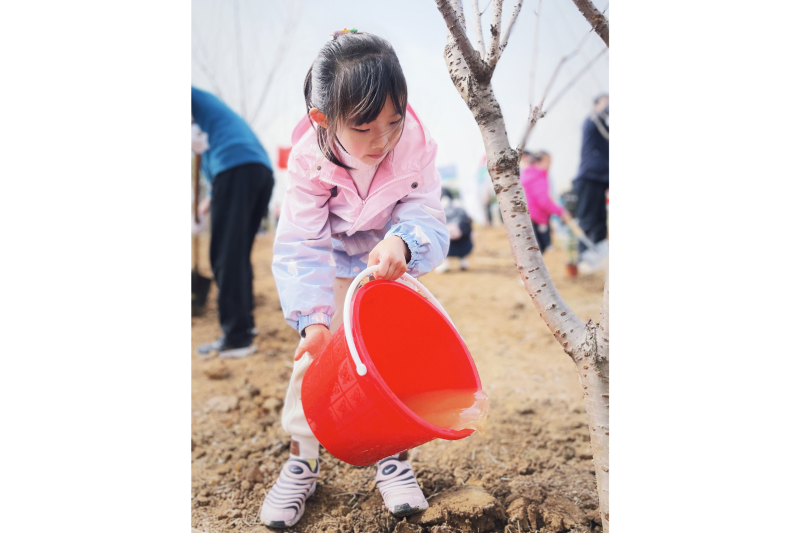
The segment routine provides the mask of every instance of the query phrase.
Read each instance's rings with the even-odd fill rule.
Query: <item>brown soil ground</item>
[[[538,530],[543,533],[600,531],[594,470],[590,449],[588,428],[575,366],[546,328],[519,281],[503,228],[477,228],[470,270],[426,275],[421,279],[447,309],[469,347],[492,405],[485,432],[459,441],[434,441],[412,450],[411,459],[431,508],[427,512],[400,523],[383,508],[381,497],[373,482],[374,469],[353,467],[323,451],[321,479],[301,521],[288,531],[332,533],[395,532],[517,532]],[[194,350],[200,344],[218,337],[213,288],[205,316],[192,319],[192,528],[207,533],[238,531],[271,531],[257,521],[261,502],[288,456],[288,438],[278,419],[299,335],[284,322],[271,272],[272,236],[258,236],[253,253],[258,353],[242,360],[198,359]],[[552,249],[546,255],[547,266],[564,299],[582,320],[599,321],[603,284],[602,274],[567,279],[564,252]],[[209,276],[206,241],[201,242],[201,270]]]

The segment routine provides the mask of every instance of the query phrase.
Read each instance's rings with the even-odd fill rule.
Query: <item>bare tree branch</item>
[[[287,54],[286,53],[294,35],[298,27],[297,22],[300,17],[304,7],[305,0],[300,0],[299,5],[293,4],[291,5],[298,8],[292,12],[292,15],[284,27],[284,31],[277,50],[275,54],[273,63],[268,75],[262,91],[261,96],[248,122],[251,126],[258,117],[260,111],[266,99],[266,97],[278,70]]]
[[[544,111],[544,102],[563,65],[577,54],[586,41],[586,37],[591,34],[591,30],[583,37],[572,51],[561,57],[546,86],[538,107],[541,112],[541,117],[529,118],[526,128],[520,141],[518,149],[521,150],[525,147],[527,140],[535,126],[537,120],[547,114],[553,106],[551,105]],[[573,84],[581,75],[587,71],[589,67],[598,57],[608,49],[604,49],[603,52],[591,60],[578,75],[571,80],[569,84]],[[558,96],[560,98],[570,85],[561,91]]]
[[[192,57],[197,61],[197,65],[203,72],[211,83],[214,90],[214,94],[218,96],[216,97],[222,98],[222,92],[219,87],[216,76],[214,74],[200,55],[198,54],[196,49],[192,48]]]
[[[547,112],[551,111],[556,104],[561,98],[590,68],[596,61],[608,51],[608,48],[602,50],[586,63],[579,72],[574,75],[552,100],[546,111]]]
[[[200,49],[200,53],[198,53],[196,49],[192,48],[192,57],[197,61],[197,65],[203,72],[211,83],[214,90],[214,94],[219,98],[222,98],[222,93],[217,82],[217,78],[214,73],[208,65],[207,59],[209,54],[200,32],[194,22],[194,16],[191,20],[195,38]]]
[[[498,55],[502,54],[503,50],[506,48],[510,34],[515,22],[518,15],[522,8],[523,0],[517,0],[516,4],[512,10],[512,13],[505,30],[504,30],[500,40],[500,43]]]
[[[469,99],[468,79],[474,78],[465,60],[464,56],[458,46],[452,33],[446,29],[447,41],[445,48],[445,61],[448,65],[448,69],[452,82],[462,98],[466,103]],[[464,27],[466,26],[462,0],[449,0],[450,4],[456,12],[458,22]]]
[[[517,148],[517,153],[521,155],[525,148],[527,140],[531,132],[540,118],[544,118],[545,113],[541,111],[542,107],[542,103],[532,109],[529,115],[525,131]]]
[[[499,47],[502,17],[502,12],[503,0],[493,0],[493,17],[492,22],[490,25],[490,31],[489,44],[485,60],[486,64],[493,69],[499,59],[500,53]]]
[[[467,36],[463,25],[456,10],[449,0],[435,0],[437,6],[445,21],[449,33],[452,37],[470,71],[478,81],[488,81],[491,76],[491,72],[481,58],[477,51],[475,51]],[[459,7],[461,2],[458,0]]]
[[[475,20],[474,22],[475,26],[475,30],[477,38],[478,51],[482,58],[485,58],[486,52],[483,40],[483,36],[481,22],[481,18],[482,14],[479,9],[478,0],[473,0],[473,8]]]
[[[609,26],[608,21],[605,17],[594,5],[590,0],[572,0],[587,21],[589,22],[593,30],[599,35],[606,45],[609,48]]]
[[[466,28],[466,24],[463,9],[463,0],[450,0],[450,2],[456,12],[457,16],[458,16],[458,20],[462,26],[462,27]]]
[[[569,59],[567,56],[562,56],[552,74],[550,79],[547,84],[545,88],[541,99],[542,103],[543,103],[547,96],[547,95],[559,72],[564,63]]]
[[[543,103],[562,66],[577,54],[583,46],[591,32],[587,32],[581,39],[573,50],[567,54],[563,55],[560,59],[544,91],[541,101]]]
[[[247,116],[246,107],[246,94],[245,71],[243,65],[242,35],[241,30],[239,8],[239,0],[234,0],[234,18],[236,35],[237,49],[237,61],[239,73],[240,95],[240,112],[241,116]]]
[[[544,107],[544,101],[552,86],[561,67],[566,63],[570,56],[562,56],[548,82],[538,106],[535,107],[528,118],[528,123],[517,148],[517,152],[521,155],[523,150],[524,150],[534,126],[536,126],[536,122],[545,115],[542,111]]]
[[[530,74],[529,100],[532,102],[534,98],[536,68],[538,60],[538,39],[541,16],[541,10],[542,0],[539,0],[536,11],[536,21],[534,29],[533,46]]]

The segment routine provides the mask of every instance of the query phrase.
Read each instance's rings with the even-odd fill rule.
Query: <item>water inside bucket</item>
[[[405,395],[399,398],[406,406],[418,416],[430,423],[440,427],[454,430],[471,429],[482,432],[485,426],[490,404],[489,398],[483,390],[443,389]]]

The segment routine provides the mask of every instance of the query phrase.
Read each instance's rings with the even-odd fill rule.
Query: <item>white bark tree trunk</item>
[[[452,82],[472,113],[481,132],[486,152],[488,169],[503,217],[503,222],[519,274],[536,309],[564,350],[577,365],[580,382],[584,390],[584,401],[588,419],[600,500],[600,509],[604,530],[608,533],[608,442],[609,420],[608,287],[606,283],[600,327],[592,323],[584,324],[567,305],[551,280],[535,237],[523,190],[519,178],[519,152],[510,146],[502,113],[491,86],[491,75],[498,58],[492,56],[493,42],[488,49],[486,62],[475,51],[466,36],[462,4],[461,0],[435,0],[448,28],[448,39],[445,48],[445,59]],[[534,123],[541,115],[537,106],[530,115]],[[505,33],[511,33],[512,19]]]

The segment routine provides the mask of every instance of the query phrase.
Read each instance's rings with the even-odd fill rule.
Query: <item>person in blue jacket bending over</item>
[[[214,278],[218,287],[218,310],[222,336],[213,342],[199,346],[199,355],[226,357],[243,357],[256,352],[256,346],[252,341],[256,331],[252,314],[254,304],[252,284],[253,272],[250,257],[252,246],[261,221],[267,210],[272,192],[274,180],[269,157],[253,132],[244,120],[213,94],[191,87],[192,120],[208,137],[208,148],[200,157],[203,172],[211,185],[210,211],[211,224],[210,260]],[[207,202],[203,210],[210,208]]]

